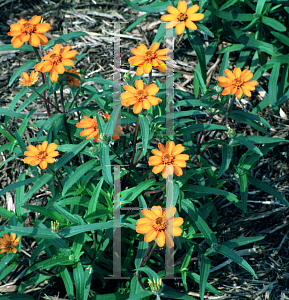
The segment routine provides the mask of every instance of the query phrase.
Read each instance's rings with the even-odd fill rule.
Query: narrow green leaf
[[[230,240],[222,243],[222,245],[223,245],[231,249],[245,245],[250,244],[248,243],[253,243],[257,241],[259,241],[265,238],[265,236],[259,236],[255,237],[243,237],[235,239]]]
[[[100,152],[100,161],[102,169],[102,173],[105,181],[111,186],[113,186],[113,180],[111,170],[111,163],[110,159],[109,154],[110,149],[109,146],[102,143],[101,142],[99,146]]]
[[[276,20],[275,19],[264,16],[262,16],[262,23],[267,25],[276,30],[282,32],[286,31],[287,28],[282,24]]]
[[[44,50],[47,50],[57,44],[60,44],[72,39],[82,36],[88,36],[88,34],[84,32],[78,31],[77,32],[73,32],[62,35],[54,39],[49,41],[44,48]]]
[[[12,190],[25,185],[28,184],[29,184],[35,181],[37,179],[35,178],[30,178],[28,179],[19,181],[15,183],[11,184],[8,186],[7,186],[0,191],[0,196]]]
[[[165,11],[169,5],[171,5],[172,4],[168,1],[161,2],[157,2],[155,1],[154,3],[144,6],[138,6],[131,1],[129,0],[123,0],[127,5],[135,10],[140,11],[146,12],[155,13],[163,11]]]
[[[41,127],[38,132],[37,135],[38,140],[39,138],[42,134],[42,133],[44,130],[48,131],[48,130],[51,126],[53,124],[58,120],[63,117],[61,116],[63,115],[56,113],[54,114],[52,114],[45,122]]]
[[[231,13],[227,11],[224,11],[218,10],[215,8],[211,6],[205,5],[205,6],[211,13],[224,20],[235,21],[244,21],[249,22],[253,20],[253,14],[245,13]]]
[[[141,152],[145,155],[147,153],[147,149],[149,138],[149,122],[147,118],[145,116],[141,115],[140,116],[139,121],[141,133],[142,138],[142,142],[143,152]]]
[[[27,127],[27,125],[30,119],[36,110],[37,109],[32,109],[26,116],[22,122],[17,132],[18,132],[19,136],[22,137],[22,134],[23,136],[25,130]]]
[[[89,266],[85,268],[84,277],[85,281],[84,292],[84,296],[83,300],[87,300],[88,298],[88,297],[90,290],[91,282],[93,273],[93,269],[92,266]]]
[[[205,83],[202,77],[201,76],[200,72],[199,72],[196,68],[195,73],[197,76],[198,81],[203,95],[205,95],[207,90],[206,87]]]
[[[14,294],[10,294],[0,295],[0,299],[3,300],[35,300],[33,296],[27,294],[23,294],[21,293],[17,294],[13,293]]]
[[[224,76],[224,70],[228,69],[229,57],[230,51],[230,47],[227,47],[224,55],[222,61],[219,73],[219,76]]]
[[[134,28],[144,20],[148,15],[148,13],[145,13],[144,15],[137,19],[137,20],[127,27],[128,28],[124,31],[125,33],[133,29]]]
[[[1,206],[0,207],[0,216],[2,216],[4,218],[11,218],[14,214],[14,212],[10,211],[8,211],[8,210]],[[1,271],[0,273],[1,275]]]
[[[84,278],[84,271],[81,262],[78,262],[76,266],[73,266],[73,274],[75,286],[76,292],[76,300],[83,300],[84,298],[85,283]]]
[[[73,174],[70,174],[69,179],[66,181],[64,186],[63,187],[62,196],[64,196],[69,189],[71,187],[87,172],[91,170],[98,161],[96,159],[92,159],[77,168]]]
[[[174,299],[189,300],[196,300],[196,298],[189,296],[185,294],[174,291],[165,291],[160,295],[164,298]]]
[[[34,227],[24,227],[5,225],[0,225],[0,230],[6,233],[11,233],[13,232],[20,236],[27,236],[48,239],[59,239],[59,236],[54,233],[49,229],[46,229]]]
[[[31,61],[28,61],[23,64],[14,72],[9,81],[9,82],[8,86],[10,87],[17,77],[21,75],[24,72],[30,69],[34,68],[35,64],[36,66],[37,61],[33,60],[29,60]]]
[[[102,176],[101,178],[96,188],[95,188],[93,193],[89,202],[88,210],[87,213],[88,215],[96,211],[96,207],[98,202],[100,191],[104,181],[104,179]]]
[[[265,2],[267,1],[265,0],[258,0],[257,2],[256,9],[256,13],[260,16],[261,16]]]
[[[74,300],[74,288],[72,280],[69,272],[65,266],[61,266],[62,270],[61,269],[60,274],[64,283],[65,287],[69,300]]]
[[[274,65],[271,73],[270,76],[268,88],[268,95],[271,106],[273,106],[276,104],[277,100],[278,82],[279,75],[281,64],[279,63],[274,63]]]
[[[3,108],[0,107],[0,114],[4,114],[2,115],[7,116],[23,119],[25,118],[25,115],[23,114],[21,114],[9,109]]]
[[[218,175],[218,178],[220,178],[228,169],[232,159],[233,153],[233,147],[230,146],[226,144],[223,144],[222,147],[222,161]]]
[[[239,134],[233,139],[238,141],[242,144],[251,150],[260,155],[262,155],[262,153],[257,146],[256,146],[244,136],[241,134]]]
[[[289,202],[275,189],[269,185],[264,183],[264,182],[254,177],[250,176],[248,176],[248,179],[250,183],[256,186],[267,193],[271,195],[277,199],[284,205],[288,207],[289,207]]]
[[[271,31],[271,34],[277,38],[281,43],[289,47],[289,37],[285,35],[275,31]],[[279,56],[277,57],[275,58],[277,59]],[[281,56],[282,58],[283,56],[283,55]]]
[[[234,251],[223,245],[219,245],[219,248],[215,251],[218,253],[227,257],[233,261],[238,264],[246,270],[252,275],[253,275],[256,280],[258,278],[255,273],[251,266],[241,257]]]
[[[204,298],[205,290],[207,282],[208,276],[209,278],[211,264],[211,260],[203,254],[201,254],[201,258],[200,273],[200,296],[201,300],[205,299]]]
[[[34,51],[32,46],[30,45],[25,45],[25,44],[18,48],[15,48],[11,45],[13,44],[2,44],[4,45],[0,45],[0,51]]]
[[[229,129],[225,126],[220,125],[216,124],[213,124],[204,123],[200,124],[195,124],[191,125],[186,128],[181,129],[177,131],[178,134],[191,133],[200,131],[205,130],[227,130]]]
[[[247,208],[248,192],[248,181],[247,176],[245,172],[241,173],[239,173],[240,192],[241,196],[241,201],[242,209],[245,213],[247,212]]]

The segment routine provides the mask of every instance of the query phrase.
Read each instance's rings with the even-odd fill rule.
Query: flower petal
[[[142,210],[142,214],[143,214],[145,218],[152,220],[155,220],[157,216],[156,215],[156,214],[148,209],[144,209]]]
[[[144,238],[145,241],[147,242],[151,242],[156,237],[158,232],[155,230],[153,229],[147,233]]]
[[[177,8],[179,12],[184,13],[182,14],[186,13],[187,9],[187,6],[186,1],[179,1],[178,4]]]
[[[157,244],[159,247],[163,247],[164,246],[166,241],[166,237],[164,231],[160,231],[159,233],[158,231],[157,238]]]

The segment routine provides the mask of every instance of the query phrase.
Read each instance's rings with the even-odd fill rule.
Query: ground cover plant
[[[248,228],[244,235],[234,231],[228,238],[220,233],[220,221],[227,210],[228,223],[234,224],[238,218],[250,217],[251,202],[265,205],[260,198],[250,198],[261,193],[282,216],[284,224],[273,231],[285,228],[289,204],[286,198],[286,188],[280,191],[278,184],[285,181],[289,172],[281,166],[275,182],[263,176],[261,167],[265,158],[272,161],[282,148],[288,150],[286,138],[275,136],[265,112],[273,118],[285,119],[288,99],[288,25],[289,1],[204,0],[190,2],[182,1],[137,1],[123,0],[124,11],[135,11],[141,15],[128,23],[111,20],[108,26],[112,36],[111,79],[107,79],[96,70],[80,67],[89,55],[89,46],[86,52],[75,47],[75,41],[90,39],[86,30],[74,30],[51,37],[52,23],[40,12],[12,19],[5,34],[7,41],[0,48],[3,53],[23,53],[26,61],[21,61],[4,88],[21,87],[5,107],[1,107],[0,131],[4,138],[0,148],[3,158],[0,168],[6,173],[8,165],[14,161],[22,162],[21,172],[15,170],[16,177],[0,191],[2,197],[0,232],[0,281],[6,285],[15,272],[21,270],[21,282],[13,293],[1,291],[0,299],[53,299],[45,293],[28,292],[28,287],[47,282],[58,289],[63,299],[205,299],[244,299],[239,295],[222,295],[222,285],[212,282],[214,272],[229,264],[254,282],[262,275],[260,261],[250,258],[245,250],[257,248],[272,237]],[[266,299],[274,295],[273,288],[245,296],[254,299]],[[144,39],[136,38],[124,52],[123,39],[129,39],[135,30],[140,30]],[[145,35],[142,28],[148,19],[157,21],[153,33]],[[269,74],[266,83],[267,92],[261,101],[257,100],[264,74]],[[46,5],[65,9],[82,3],[58,3],[47,1]],[[274,251],[275,257],[288,241],[286,233]],[[288,280],[287,269],[280,268],[279,280]],[[45,195],[40,205],[32,201],[45,189]],[[183,61],[184,71],[179,71],[175,61]],[[88,15],[101,3],[85,8]],[[20,126],[14,130],[11,125],[14,120],[20,120]],[[44,114],[44,118],[38,118],[36,103]],[[4,4],[12,10],[17,8],[8,2]],[[277,297],[285,297],[286,291],[280,291]],[[192,65],[189,59],[192,55],[197,59]],[[191,87],[181,84],[185,78]]]

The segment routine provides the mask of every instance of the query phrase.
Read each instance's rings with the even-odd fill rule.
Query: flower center
[[[180,13],[177,18],[179,22],[185,22],[188,18],[187,13]]]
[[[243,84],[244,83],[242,79],[238,78],[236,79],[235,80],[235,84],[237,87],[241,87]]]
[[[156,55],[154,51],[148,50],[145,55],[145,58],[146,60],[150,60],[156,58]]]
[[[148,93],[144,90],[138,90],[136,94],[136,96],[138,100],[138,101],[142,102],[148,95]]]
[[[59,54],[55,53],[50,56],[50,61],[52,64],[56,64],[56,65],[60,63],[62,60],[62,56]]]
[[[41,159],[45,159],[47,155],[46,151],[40,151],[38,154],[38,158]]]
[[[22,32],[24,32],[30,34],[35,31],[36,27],[36,26],[32,24],[28,21],[22,25]]]
[[[166,219],[162,217],[158,217],[155,219],[155,223],[153,227],[153,228],[158,231],[165,230],[166,228]]]
[[[10,241],[9,240],[6,244],[6,246],[7,250],[8,250],[12,251],[14,247],[13,243]]]
[[[163,155],[162,158],[164,164],[171,164],[173,161],[174,157],[171,155],[166,153],[166,154]]]

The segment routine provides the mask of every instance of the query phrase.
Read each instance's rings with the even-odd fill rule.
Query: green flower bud
[[[128,73],[125,73],[123,77],[126,83],[127,82],[128,83],[130,81],[131,77],[132,76]]]
[[[216,89],[217,93],[221,93],[223,88],[219,86],[216,86]]]
[[[228,137],[232,139],[236,136],[236,131],[235,133],[234,129],[229,129],[227,133]]]
[[[90,154],[95,155],[97,151],[98,150],[94,147],[90,147],[89,150]]]
[[[160,299],[159,296],[161,295],[162,289],[162,282],[161,278],[157,278],[157,282],[156,283],[155,278],[153,278],[153,282],[149,279],[148,278],[148,282],[152,292],[159,298],[156,299]]]

